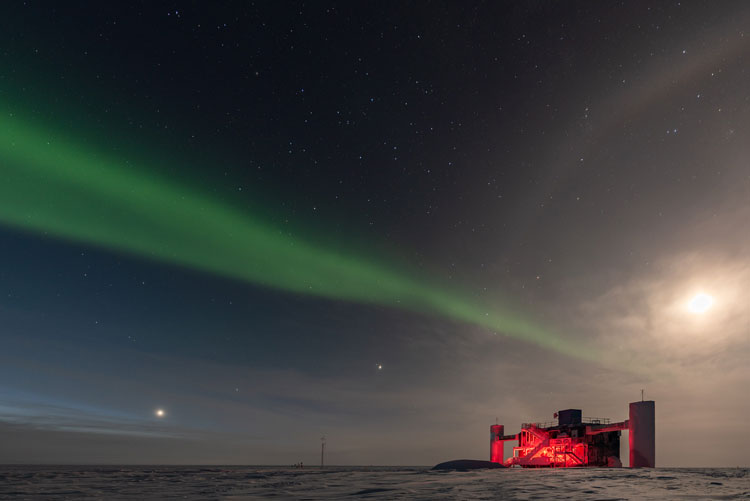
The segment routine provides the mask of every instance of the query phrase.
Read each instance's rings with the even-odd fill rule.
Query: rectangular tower
[[[490,461],[503,464],[504,460],[504,441],[500,439],[504,434],[504,425],[495,424],[491,426],[491,440]]]
[[[655,401],[639,401],[630,403],[629,410],[629,423],[628,427],[629,431],[630,461],[630,467],[655,467]]]

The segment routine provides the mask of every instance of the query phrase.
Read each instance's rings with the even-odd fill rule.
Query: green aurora
[[[361,303],[380,305],[444,317],[477,325],[566,355],[593,360],[596,354],[568,343],[556,334],[519,314],[495,305],[482,304],[470,295],[400,272],[398,268],[362,256],[348,255],[290,235],[287,229],[274,226],[216,197],[158,175],[155,170],[117,159],[79,141],[74,141],[4,111],[0,116],[0,224],[111,249],[281,290]]]

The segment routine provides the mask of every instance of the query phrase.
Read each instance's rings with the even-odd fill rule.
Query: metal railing
[[[539,428],[546,428],[555,427],[559,425],[558,419],[553,421],[541,422],[534,422],[522,423],[521,428],[527,428],[531,426],[535,426]],[[581,423],[582,424],[600,424],[605,425],[611,423],[611,418],[587,417],[583,417]]]
[[[582,423],[587,424],[610,424],[611,422],[610,418],[587,417],[586,417],[582,417]]]
[[[527,428],[533,426],[535,426],[539,428],[547,428],[551,427],[556,426],[558,425],[558,421],[554,420],[556,421],[542,422],[536,422],[522,423],[521,427],[523,428]]]

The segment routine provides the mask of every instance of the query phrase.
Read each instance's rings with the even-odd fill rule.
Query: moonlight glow
[[[157,409],[155,412],[156,417],[157,417],[161,418],[165,416],[165,411],[162,409]]]
[[[713,304],[714,301],[712,296],[704,293],[699,293],[690,300],[688,304],[688,309],[691,313],[698,314],[702,314],[709,310]]]

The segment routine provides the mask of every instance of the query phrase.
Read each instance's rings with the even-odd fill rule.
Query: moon
[[[714,300],[712,296],[704,293],[699,293],[692,298],[688,303],[688,311],[694,314],[702,314],[709,310],[713,304]]]
[[[155,412],[156,417],[161,418],[165,416],[165,411],[162,409],[156,409]]]

